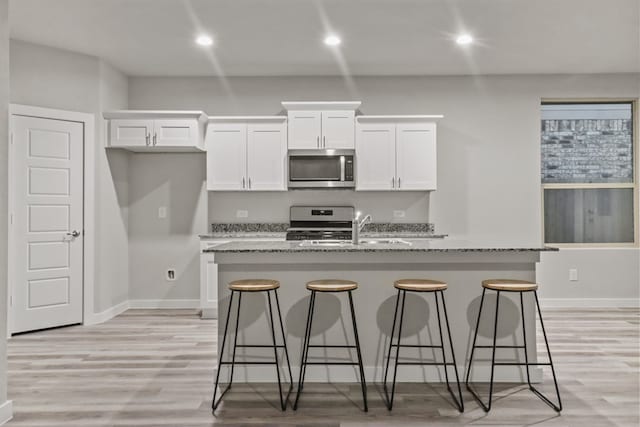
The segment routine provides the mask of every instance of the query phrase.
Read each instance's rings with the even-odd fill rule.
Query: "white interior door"
[[[367,123],[358,125],[356,140],[356,190],[392,190],[396,188],[396,159],[395,136],[395,125],[390,123]]]
[[[321,147],[327,149],[353,149],[355,145],[355,111],[322,111],[322,134]]]
[[[249,190],[276,191],[282,191],[286,190],[286,177],[285,170],[287,145],[286,138],[286,129],[284,123],[257,123],[248,125],[247,152],[247,162],[248,186]]]
[[[396,149],[398,190],[435,190],[437,178],[436,139],[436,123],[425,122],[427,123],[415,123],[397,124],[397,138]]]
[[[13,173],[14,185],[12,217],[14,273],[12,287],[12,299],[13,333],[73,324],[82,323],[83,307],[83,123],[21,116],[12,116],[13,147]]]

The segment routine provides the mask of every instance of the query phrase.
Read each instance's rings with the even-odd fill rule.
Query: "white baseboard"
[[[85,325],[93,325],[103,323],[124,312],[129,308],[129,302],[130,301],[126,300],[122,302],[101,312],[92,314],[85,322]]]
[[[139,300],[129,300],[129,308],[134,309],[155,309],[159,308],[170,309],[195,309],[200,307],[200,299],[169,299],[147,300]]]
[[[606,298],[540,298],[540,304],[542,308],[625,308],[636,308],[640,307],[640,299],[636,299],[630,298],[626,299]]]
[[[217,319],[218,317],[218,309],[216,308],[203,308],[201,311],[201,318],[204,319]]]
[[[11,420],[13,416],[12,407],[12,402],[13,401],[9,400],[0,405],[0,425],[4,424],[10,420]]]

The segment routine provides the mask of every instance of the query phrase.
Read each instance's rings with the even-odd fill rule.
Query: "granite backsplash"
[[[213,223],[211,226],[211,233],[218,233],[275,233],[286,232],[289,225],[288,223]],[[367,233],[396,233],[400,232],[421,233],[435,233],[435,225],[432,223],[371,223],[364,226],[362,232]]]

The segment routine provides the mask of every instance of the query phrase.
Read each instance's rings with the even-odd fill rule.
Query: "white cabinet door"
[[[353,149],[355,146],[355,111],[324,111],[321,113],[322,119],[322,131],[321,148],[332,149]]]
[[[397,188],[401,190],[435,190],[437,177],[436,160],[436,123],[409,123],[407,124],[398,124],[396,130]]]
[[[320,148],[321,129],[321,113],[318,111],[290,111],[288,117],[288,149],[316,149]]]
[[[154,131],[152,141],[152,146],[170,146],[174,147],[189,146],[194,146],[198,145],[198,122],[194,119],[168,119],[164,120],[154,120]]]
[[[247,134],[247,184],[249,190],[276,191],[286,191],[286,175],[285,171],[287,143],[285,123],[256,123],[248,125]]]
[[[226,190],[233,191],[246,189],[246,156],[247,124],[216,124],[209,126],[206,139],[207,159],[207,190]]]
[[[356,139],[356,190],[393,190],[396,182],[396,173],[395,124],[385,123],[358,124]]]
[[[151,146],[152,142],[151,140],[154,129],[154,120],[119,119],[110,120],[110,147],[140,147]]]

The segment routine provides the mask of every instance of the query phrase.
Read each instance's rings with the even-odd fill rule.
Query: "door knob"
[[[73,231],[66,233],[66,235],[74,237],[78,237],[80,235],[80,231],[76,230],[73,230]]]

